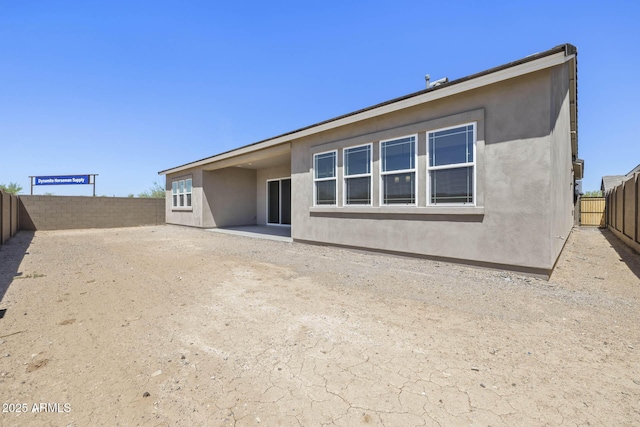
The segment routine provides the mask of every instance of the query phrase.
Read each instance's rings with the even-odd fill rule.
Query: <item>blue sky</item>
[[[126,196],[147,190],[155,181],[165,182],[156,172],[248,144],[422,89],[425,76],[459,78],[568,42],[578,46],[579,154],[586,161],[583,190],[599,189],[601,175],[626,173],[640,162],[640,103],[640,2],[539,1],[535,2],[316,1],[302,2],[124,1],[0,1],[0,183],[17,182],[29,193],[29,176],[97,173],[97,195]],[[89,186],[36,187],[35,193],[76,194],[92,195]]]

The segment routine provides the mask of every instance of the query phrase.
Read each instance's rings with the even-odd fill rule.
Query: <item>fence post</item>
[[[611,223],[611,213],[612,209],[611,202],[611,192],[609,192],[606,194],[607,200],[606,200],[607,220],[607,227],[610,227]]]
[[[611,225],[614,229],[615,227],[615,220],[617,213],[617,208],[615,204],[616,203],[615,194],[616,189],[614,188],[610,190],[610,191],[612,203]]]
[[[640,223],[639,218],[640,204],[639,195],[640,174],[636,172],[635,177],[635,208],[634,206],[635,220],[634,226],[635,232],[635,242],[640,243],[639,233]]]
[[[622,234],[625,235],[626,227],[625,228],[626,222],[626,192],[625,190],[626,184],[623,180],[622,189]]]
[[[618,218],[619,210],[620,210],[618,206],[619,194],[620,187],[616,187],[615,190],[615,197],[616,209],[615,226],[614,228],[619,231],[620,231],[619,223]]]
[[[609,191],[609,197],[611,200],[611,213],[608,215],[612,218],[610,218],[609,225],[614,228],[616,228],[615,224],[616,220],[616,197],[615,193],[616,189],[614,188],[614,189]]]
[[[4,199],[4,195],[2,190],[0,190],[0,244],[1,246],[4,242],[3,235],[3,224],[4,208],[3,203]]]

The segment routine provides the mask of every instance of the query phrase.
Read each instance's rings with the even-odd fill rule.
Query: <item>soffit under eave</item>
[[[286,157],[288,157],[290,165],[291,143],[286,143],[259,150],[251,151],[231,157],[210,162],[204,165],[200,166],[201,169],[209,171],[231,167],[244,167],[250,169],[259,169],[258,165],[262,162],[264,167],[272,167],[276,164],[270,164],[268,159],[277,159],[277,164],[287,164]]]

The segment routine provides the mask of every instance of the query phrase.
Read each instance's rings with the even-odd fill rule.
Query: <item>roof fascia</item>
[[[563,50],[551,55],[503,69],[471,79],[448,85],[437,90],[426,92],[391,103],[333,120],[260,142],[242,147],[211,157],[159,172],[160,175],[175,173],[251,152],[267,148],[293,140],[390,113],[475,89],[562,64],[575,58],[575,54],[566,55],[566,51]]]

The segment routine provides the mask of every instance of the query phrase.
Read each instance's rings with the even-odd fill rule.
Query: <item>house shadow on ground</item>
[[[600,229],[601,232],[615,251],[616,251],[620,258],[636,276],[640,279],[640,255],[635,250],[628,246],[614,235],[609,229]]]
[[[1,303],[9,287],[15,278],[20,276],[19,267],[23,259],[28,253],[28,249],[33,239],[34,235],[34,231],[20,231],[13,237],[0,246],[0,303]],[[0,315],[4,314],[3,310]]]

